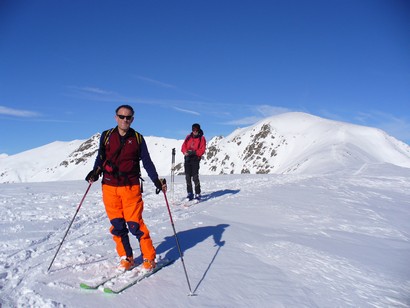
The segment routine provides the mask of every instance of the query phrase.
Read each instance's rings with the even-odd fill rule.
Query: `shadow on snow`
[[[220,225],[213,226],[199,227],[194,229],[183,231],[177,233],[178,242],[179,242],[182,255],[184,256],[184,252],[210,237],[212,237],[214,242],[214,247],[217,246],[218,248],[211,260],[208,266],[199,282],[195,288],[193,292],[195,293],[202,282],[212,265],[220,249],[226,243],[222,239],[222,235],[225,230],[229,225],[227,224],[218,224]],[[177,246],[175,235],[165,237],[163,241],[156,247],[156,251],[158,255],[165,253],[164,258],[172,260],[178,260],[180,257],[180,253]]]
[[[176,261],[181,258],[180,252],[184,257],[184,252],[190,249],[209,238],[212,237],[214,242],[214,247],[218,247],[208,266],[193,292],[195,293],[206,276],[217,256],[221,248],[226,243],[222,239],[222,235],[226,228],[229,227],[229,224],[218,224],[220,225],[212,226],[200,227],[193,229],[177,232],[176,236],[174,235],[165,237],[163,241],[156,247],[156,255],[162,255],[162,258]],[[201,203],[208,200],[224,196],[225,195],[229,195],[237,194],[240,190],[225,189],[202,195]],[[177,244],[177,239],[180,246],[181,252],[179,250]]]
[[[236,194],[241,190],[237,190],[225,189],[223,190],[221,190],[213,192],[208,194],[202,195],[201,199],[201,203],[202,202],[215,198],[221,197],[228,194],[234,195],[232,194]]]
[[[212,226],[200,227],[189,230],[177,232],[177,235],[179,242],[182,254],[186,251],[191,248],[210,237],[214,237],[213,238],[215,245],[213,246],[222,246],[226,243],[222,239],[222,235],[225,230],[229,225],[227,224],[220,224],[216,226]],[[172,259],[176,259],[181,258],[176,244],[176,240],[174,235],[165,237],[163,241],[156,247],[156,251],[158,255],[162,254],[166,252],[165,256],[162,258]]]

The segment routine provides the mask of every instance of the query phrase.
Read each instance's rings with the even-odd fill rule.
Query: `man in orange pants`
[[[130,127],[134,117],[134,109],[128,105],[121,105],[116,110],[115,118],[117,122],[117,127],[104,131],[101,135],[98,153],[93,170],[87,175],[86,180],[91,183],[98,180],[100,175],[103,174],[102,183],[103,200],[106,212],[111,224],[110,231],[116,244],[116,250],[120,258],[119,270],[130,270],[134,265],[133,251],[130,243],[128,233],[130,232],[138,239],[143,259],[143,269],[152,270],[156,266],[155,261],[156,253],[149,232],[142,217],[144,205],[142,198],[140,182],[140,168],[139,161],[141,160],[148,175],[155,185],[157,193],[167,189],[164,179],[159,179],[154,165],[150,157],[145,140],[140,134]]]

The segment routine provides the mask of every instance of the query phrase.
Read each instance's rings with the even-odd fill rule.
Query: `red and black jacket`
[[[141,160],[148,175],[153,182],[159,178],[155,167],[150,157],[145,140],[141,134],[130,128],[124,137],[120,135],[117,128],[104,131],[101,136],[98,153],[95,163],[94,168],[99,167],[103,170],[103,174],[102,183],[112,186],[117,186],[138,185],[140,177],[140,165],[139,161]]]

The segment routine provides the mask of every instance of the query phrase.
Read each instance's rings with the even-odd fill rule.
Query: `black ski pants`
[[[196,156],[192,157],[186,157],[184,165],[186,182],[187,188],[187,193],[192,195],[193,191],[192,181],[194,182],[195,192],[195,194],[200,194],[201,192],[199,177],[200,159]]]

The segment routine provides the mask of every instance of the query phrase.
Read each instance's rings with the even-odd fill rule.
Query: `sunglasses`
[[[131,115],[127,116],[123,115],[119,115],[117,114],[118,117],[123,120],[123,119],[130,120],[131,120],[133,116]]]

